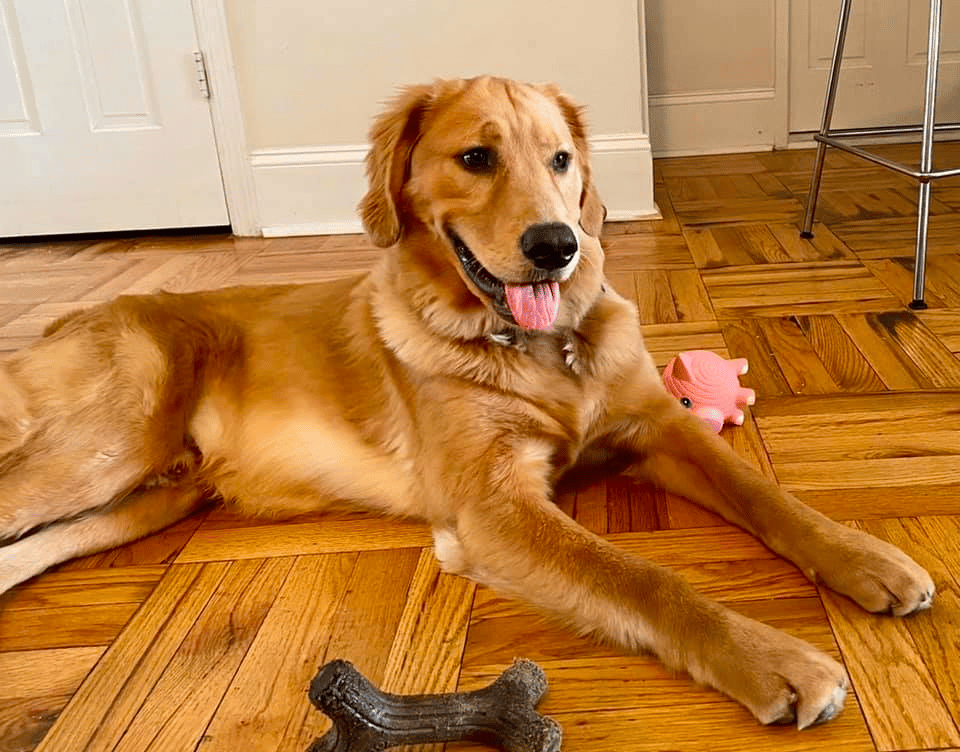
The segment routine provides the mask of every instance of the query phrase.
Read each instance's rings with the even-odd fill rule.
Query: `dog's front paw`
[[[822,562],[815,572],[807,572],[808,576],[851,598],[867,611],[902,616],[932,607],[935,591],[935,586],[928,572],[897,547],[859,530],[842,527],[839,536],[840,540],[821,555]]]
[[[829,721],[843,709],[849,683],[845,670],[837,661],[808,643],[766,625],[732,614],[731,632],[732,642],[717,656],[714,671],[720,680],[719,688],[746,706],[762,724],[795,724],[800,730]]]
[[[579,376],[583,375],[585,363],[584,352],[583,353],[584,344],[575,332],[571,332],[563,339],[561,348],[563,360],[566,367],[575,374]]]

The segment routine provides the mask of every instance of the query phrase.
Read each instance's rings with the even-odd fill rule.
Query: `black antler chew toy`
[[[563,731],[555,721],[536,712],[535,707],[548,688],[543,670],[533,662],[519,659],[488,687],[473,692],[441,695],[401,696],[379,691],[347,661],[335,660],[323,666],[311,684],[309,696],[312,703],[332,719],[334,725],[328,733],[313,742],[307,752],[380,752],[397,746],[471,740],[493,745],[506,752],[560,752]]]

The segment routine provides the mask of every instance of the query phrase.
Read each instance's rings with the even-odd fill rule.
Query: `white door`
[[[190,0],[0,0],[0,236],[93,232],[229,224],[209,107],[195,80],[196,35]]]
[[[833,123],[836,128],[921,123],[925,81],[929,0],[853,0]],[[840,4],[840,0],[790,0],[790,90],[789,123],[791,132],[814,131],[819,129]],[[960,122],[960,2],[943,2],[940,79],[937,115],[937,122]]]

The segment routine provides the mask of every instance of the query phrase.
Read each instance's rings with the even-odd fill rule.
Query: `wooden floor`
[[[661,366],[680,349],[705,348],[751,360],[745,383],[759,393],[745,426],[723,431],[739,452],[815,508],[899,544],[932,571],[939,592],[934,610],[902,620],[869,616],[841,597],[819,590],[753,539],[688,503],[616,477],[558,500],[569,515],[630,551],[676,568],[704,592],[737,610],[802,637],[845,661],[856,695],[838,719],[818,729],[762,728],[737,704],[665,670],[648,657],[630,657],[576,638],[483,588],[438,572],[426,528],[362,517],[304,519],[284,524],[242,521],[213,508],[144,541],[60,567],[0,599],[0,752],[302,750],[327,727],[304,693],[319,663],[345,657],[389,691],[444,691],[483,685],[519,655],[541,662],[552,687],[542,709],[562,723],[571,752],[960,750],[960,181],[935,186],[926,312],[910,312],[915,193],[912,182],[837,153],[830,155],[815,240],[797,237],[812,153],[792,152],[665,160],[656,164],[656,193],[663,220],[607,226],[608,272],[617,288],[636,299],[649,345]],[[0,350],[24,347],[51,320],[73,308],[127,293],[316,280],[367,267],[381,255],[358,236],[271,240],[199,236],[0,246]],[[960,164],[960,147],[942,149],[944,165]],[[915,147],[890,147],[888,153],[916,155]]]

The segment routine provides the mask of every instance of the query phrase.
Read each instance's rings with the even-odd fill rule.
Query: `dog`
[[[482,76],[406,88],[374,123],[367,165],[369,188],[359,208],[367,233],[385,253],[371,273],[328,283],[127,297],[64,317],[30,348],[7,357],[0,366],[0,593],[66,559],[132,541],[181,519],[214,493],[240,513],[281,517],[342,507],[422,519],[432,527],[435,552],[443,568],[518,598],[575,629],[631,651],[652,651],[665,663],[741,702],[762,723],[796,723],[801,729],[831,719],[843,706],[849,682],[841,665],[807,643],[711,602],[671,571],[628,555],[571,521],[552,501],[555,485],[590,463],[616,457],[627,473],[690,499],[753,534],[815,581],[849,597],[869,611],[904,615],[931,606],[935,588],[930,576],[901,550],[813,511],[753,469],[665,390],[641,336],[637,311],[605,281],[600,237],[605,211],[593,183],[582,109],[557,88]]]

